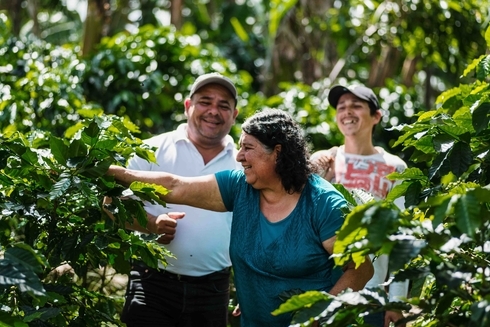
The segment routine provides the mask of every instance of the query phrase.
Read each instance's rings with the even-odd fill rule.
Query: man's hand
[[[402,313],[398,311],[387,311],[386,310],[385,315],[384,327],[389,327],[391,322],[396,323],[396,322],[404,317]],[[406,327],[406,324],[402,324],[400,325],[395,325],[398,327]]]
[[[236,317],[240,316],[241,315],[241,311],[239,305],[240,304],[237,304],[234,309],[232,313],[233,316]]]
[[[313,164],[317,166],[319,170],[319,175],[326,180],[330,182],[335,178],[335,156],[328,150],[322,150],[317,152],[316,152],[311,156],[311,160]]]
[[[156,216],[147,213],[148,222],[146,228],[142,228],[135,218],[132,224],[128,223],[125,225],[127,229],[138,231],[144,233],[152,233],[161,235],[157,240],[158,243],[163,244],[168,244],[174,239],[177,225],[177,219],[181,219],[185,216],[185,212],[170,212]],[[108,197],[104,197],[103,204],[103,209],[109,217],[113,220],[116,218],[113,215],[105,206],[112,203],[112,198]]]
[[[174,239],[177,226],[177,219],[181,219],[185,216],[185,212],[168,212],[170,213],[162,214],[154,218],[149,217],[147,228],[149,232],[161,235],[157,240],[158,243],[163,244],[168,244]]]

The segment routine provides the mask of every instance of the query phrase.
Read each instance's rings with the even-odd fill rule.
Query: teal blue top
[[[342,270],[334,265],[333,261],[323,247],[322,242],[332,237],[343,223],[343,215],[340,208],[346,205],[345,199],[332,185],[315,174],[310,177],[295,208],[289,216],[277,223],[269,223],[261,213],[259,202],[259,191],[247,184],[243,170],[228,170],[215,174],[223,201],[227,209],[233,213],[230,248],[230,254],[235,275],[235,283],[241,311],[241,327],[288,327],[292,318],[290,313],[272,317],[271,312],[278,308],[285,301],[279,297],[284,291],[299,290],[303,291],[312,290],[329,291],[342,274]]]

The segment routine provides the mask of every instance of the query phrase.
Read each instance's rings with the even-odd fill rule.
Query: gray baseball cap
[[[370,107],[375,110],[380,109],[379,101],[373,90],[367,87],[360,85],[353,85],[349,86],[335,85],[330,90],[328,96],[328,100],[331,105],[336,109],[339,100],[341,96],[347,93],[351,93],[359,98],[368,102]]]
[[[232,95],[236,103],[237,100],[237,91],[232,81],[228,78],[218,73],[210,73],[199,76],[195,81],[191,88],[190,97],[191,97],[201,88],[206,85],[211,84],[218,84],[226,88]]]

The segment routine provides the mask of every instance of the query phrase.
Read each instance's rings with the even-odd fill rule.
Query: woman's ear
[[[276,144],[278,145],[275,145],[274,150],[275,155],[276,153],[276,159],[278,158],[280,151],[281,153],[282,147],[280,144]]]

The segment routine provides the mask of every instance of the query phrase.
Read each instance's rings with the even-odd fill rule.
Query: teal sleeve
[[[329,192],[322,194],[318,202],[318,209],[319,211],[317,216],[320,220],[319,221],[319,234],[322,241],[327,240],[335,235],[338,230],[342,227],[344,220],[344,214],[341,208],[346,207],[347,203],[343,196],[337,192]]]
[[[215,175],[221,195],[223,202],[225,206],[228,211],[233,211],[235,199],[237,184],[238,186],[238,181],[243,172],[239,170],[224,170],[226,171],[221,171],[215,174]]]

